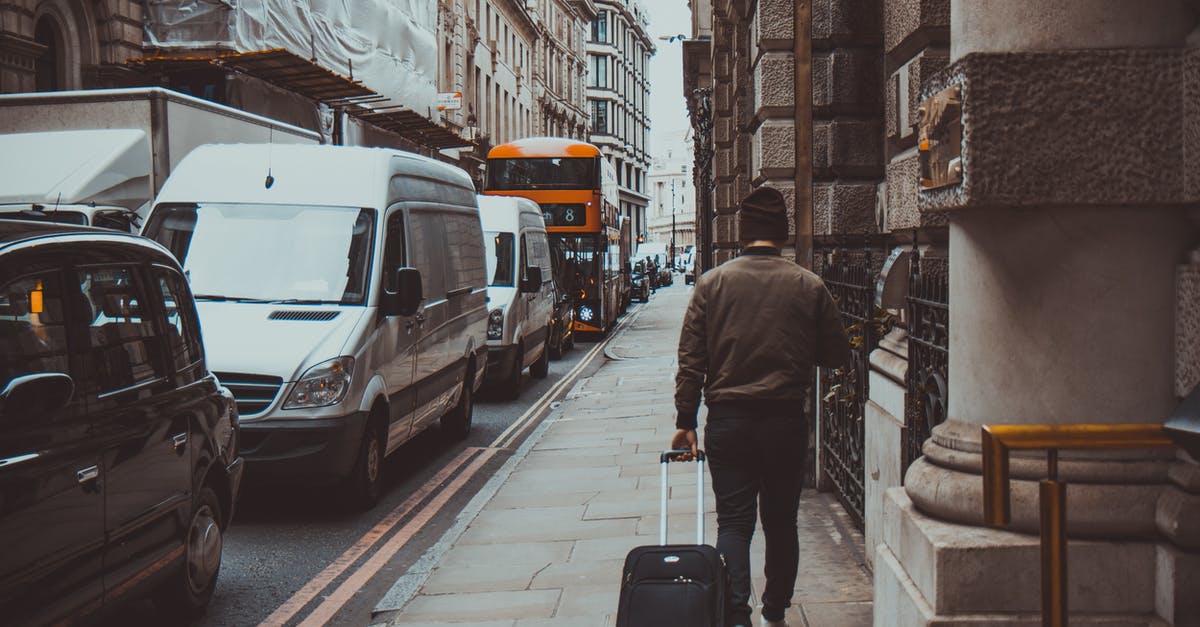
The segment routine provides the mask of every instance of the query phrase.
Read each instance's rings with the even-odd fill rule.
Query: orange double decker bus
[[[556,264],[557,284],[570,296],[575,312],[575,331],[606,333],[618,316],[624,299],[623,288],[628,255],[622,249],[615,171],[596,146],[582,141],[536,136],[493,147],[488,154],[484,194],[520,196],[536,201],[542,210]]]

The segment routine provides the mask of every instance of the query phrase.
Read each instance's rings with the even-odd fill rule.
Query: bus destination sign
[[[540,205],[546,226],[577,226],[581,227],[587,225],[587,217],[586,206],[582,204],[558,203],[545,203]]]

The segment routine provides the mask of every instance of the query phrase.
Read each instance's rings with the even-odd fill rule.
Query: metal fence
[[[907,302],[907,315],[909,336],[906,387],[905,425],[902,431],[902,475],[914,461],[922,455],[922,445],[929,438],[933,428],[944,421],[947,417],[949,356],[948,346],[949,308],[948,266],[945,259],[922,259],[915,246],[910,257],[910,272]]]
[[[819,386],[821,469],[847,511],[861,528],[863,524],[864,506],[865,431],[864,414],[868,393],[869,356],[882,335],[875,307],[875,285],[882,256],[868,248],[830,250],[817,255],[817,270],[836,301],[843,317],[852,345],[851,365],[841,369],[820,369]]]

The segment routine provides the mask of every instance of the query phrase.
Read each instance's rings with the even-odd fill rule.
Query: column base
[[[892,488],[885,493],[883,543],[877,547],[874,562],[875,626],[1036,626],[1040,625],[1040,545],[1037,536],[944,522],[918,512],[903,488]],[[1068,604],[1071,625],[1151,627],[1200,624],[1200,605],[1185,596],[1195,594],[1178,588],[1200,561],[1200,554],[1189,553],[1155,542],[1070,541],[1069,546]],[[1155,577],[1129,575],[1139,573],[1158,573]]]

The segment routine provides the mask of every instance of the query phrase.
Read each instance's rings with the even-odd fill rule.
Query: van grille
[[[283,383],[282,378],[271,376],[237,373],[215,372],[221,384],[228,388],[235,397],[239,416],[248,417],[264,412],[271,404]]]
[[[328,321],[337,317],[341,313],[338,311],[309,311],[287,310],[278,310],[270,313],[268,318],[272,320],[307,321]]]

